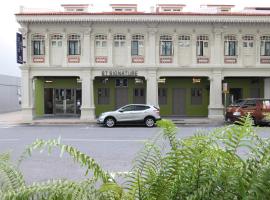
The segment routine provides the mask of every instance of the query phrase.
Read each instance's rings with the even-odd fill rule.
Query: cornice
[[[52,15],[46,14],[48,15],[28,14],[30,15],[24,14],[17,14],[16,17],[18,23],[91,23],[97,22],[100,23],[160,23],[231,23],[235,24],[240,23],[257,23],[270,24],[270,15],[206,15],[208,14],[202,15],[195,15],[197,14],[189,15],[182,14],[180,15],[101,15],[95,14],[87,15],[80,14],[82,15]]]

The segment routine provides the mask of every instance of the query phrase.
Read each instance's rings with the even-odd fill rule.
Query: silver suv
[[[125,123],[143,123],[148,127],[152,127],[154,126],[156,121],[161,119],[159,112],[159,108],[156,107],[151,105],[141,104],[130,104],[120,108],[115,111],[105,112],[100,115],[97,122],[103,124],[108,127],[112,127],[116,125],[116,124]]]

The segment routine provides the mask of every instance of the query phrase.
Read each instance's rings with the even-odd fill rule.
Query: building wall
[[[18,77],[9,76],[5,75],[0,75],[0,91],[1,95],[0,100],[0,113],[16,111],[21,109],[20,100],[21,102],[21,91],[20,78]]]

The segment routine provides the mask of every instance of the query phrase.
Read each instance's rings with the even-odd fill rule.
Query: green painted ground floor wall
[[[185,116],[208,116],[209,94],[210,83],[207,77],[199,77],[196,79],[200,79],[200,82],[194,82],[192,77],[164,77],[166,79],[165,83],[158,83],[159,90],[165,87],[166,93],[166,99],[165,104],[159,104],[160,108],[160,112],[162,116],[169,116],[173,115],[173,90],[180,88],[185,88]],[[96,77],[94,81],[94,95],[95,113],[97,117],[102,112],[116,109],[116,78],[111,77],[107,78]],[[51,78],[40,77],[35,80],[35,89],[34,93],[35,97],[35,110],[36,116],[44,116],[44,88],[81,88],[81,83],[78,83],[76,77],[62,78],[57,77]],[[241,98],[248,98],[252,97],[252,91],[256,90],[259,97],[264,97],[264,82],[263,78],[226,78],[222,81],[227,83],[230,92],[227,97],[229,102],[231,91],[237,91],[240,87],[241,91]],[[146,88],[146,81],[141,77],[142,82],[135,81],[135,78],[127,78],[128,86],[127,85],[128,95],[128,103],[134,103],[134,88],[145,88],[145,102],[147,93]],[[99,104],[98,100],[100,88],[109,88],[109,98],[107,103]],[[199,104],[192,103],[192,96],[194,92],[194,88],[198,88],[202,96]],[[45,81],[50,79],[50,83]],[[224,94],[223,99],[224,101]]]
[[[44,89],[47,88],[62,88],[66,89],[73,88],[81,88],[81,83],[77,83],[77,78],[69,78],[71,77],[63,78],[51,78],[40,77],[35,80],[35,110],[36,116],[43,116],[44,114]]]

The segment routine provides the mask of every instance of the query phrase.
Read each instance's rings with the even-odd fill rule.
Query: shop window
[[[224,55],[227,56],[236,56],[237,54],[237,41],[235,36],[233,35],[227,35],[229,36],[225,36],[224,39],[225,40],[224,43]]]
[[[167,88],[158,88],[158,101],[159,105],[166,105],[167,103]]]
[[[173,54],[172,36],[166,35],[161,35],[160,38],[160,56],[172,56]]]
[[[208,56],[209,41],[209,37],[206,35],[201,35],[197,36],[197,44],[196,46],[197,50],[197,56]]]
[[[144,95],[144,89],[142,88],[135,88],[134,91],[134,96],[137,97],[143,97]]]
[[[246,48],[253,48],[254,44],[254,36],[250,35],[246,35],[242,37],[243,41],[243,47]]]
[[[190,47],[190,36],[186,35],[182,35],[178,37],[178,39],[179,47],[182,48]]]
[[[131,55],[134,56],[143,56],[144,54],[144,36],[142,35],[134,35],[132,36],[131,47]]]
[[[191,88],[191,104],[194,105],[201,105],[202,103],[202,88]]]
[[[110,94],[110,89],[108,88],[99,88],[98,91],[98,104],[109,104]]]
[[[80,35],[72,34],[73,35],[69,35],[68,38],[68,55],[80,55],[81,50],[80,47],[81,49],[80,44]]]
[[[128,82],[127,78],[117,78],[115,84],[116,82],[116,87],[127,87],[128,86]]]
[[[260,55],[263,56],[270,56],[270,36],[262,36],[260,37],[261,41],[260,50],[261,48],[260,52]]]
[[[45,37],[44,35],[36,34],[32,36],[32,54],[35,55],[45,55]]]

